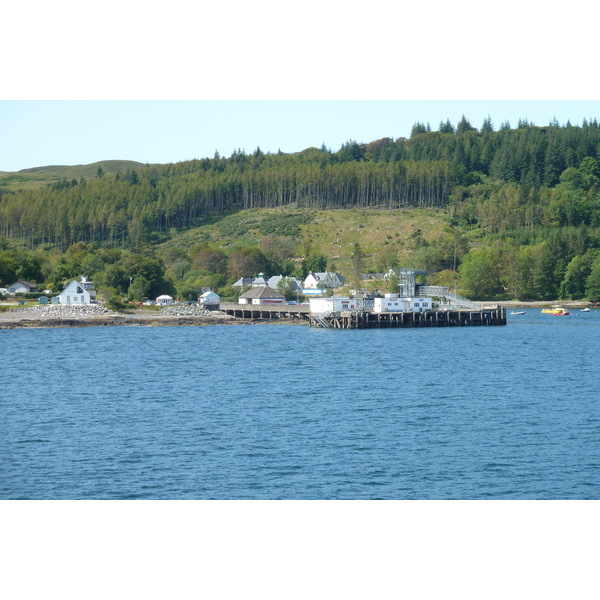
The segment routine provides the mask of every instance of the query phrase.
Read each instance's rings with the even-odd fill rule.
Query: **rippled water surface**
[[[141,328],[135,327],[17,330],[0,331],[2,354],[0,398],[0,499],[600,499],[600,387],[598,383],[600,311],[557,317],[529,308],[524,316],[510,316],[507,327],[442,328],[344,331],[281,325]]]

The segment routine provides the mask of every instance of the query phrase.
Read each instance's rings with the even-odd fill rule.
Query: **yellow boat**
[[[551,308],[545,308],[540,312],[559,316],[563,316],[568,315],[570,314],[569,310],[563,307],[557,306],[555,306]]]

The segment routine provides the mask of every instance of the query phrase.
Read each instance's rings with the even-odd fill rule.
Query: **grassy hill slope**
[[[291,237],[300,245],[307,245],[328,257],[329,269],[334,268],[345,275],[351,272],[351,254],[355,243],[359,243],[366,255],[364,260],[365,272],[379,272],[391,261],[401,264],[407,261],[420,239],[433,244],[447,227],[447,215],[443,210],[427,209],[367,210],[353,209],[343,210],[303,211],[293,207],[273,209],[256,209],[241,211],[208,220],[201,226],[181,232],[171,231],[169,238],[160,244],[162,250],[175,247],[187,249],[197,244],[208,242],[228,252],[232,250],[258,245],[262,239],[271,236]]]
[[[24,169],[17,172],[0,172],[0,186],[13,190],[30,189],[46,185],[63,178],[70,179],[93,179],[96,175],[100,166],[105,174],[114,174],[118,172],[124,172],[128,169],[140,169],[146,167],[144,163],[125,160],[106,160],[84,165],[53,165]]]

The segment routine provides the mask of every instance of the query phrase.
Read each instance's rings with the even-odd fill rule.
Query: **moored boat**
[[[553,306],[555,307],[542,309],[541,313],[551,314],[557,316],[563,316],[568,315],[570,314],[569,310],[563,307],[557,306]]]
[[[525,313],[525,311],[513,311],[512,310],[511,315],[524,315]]]
[[[589,307],[585,307],[580,310],[580,312],[590,312],[590,308]]]

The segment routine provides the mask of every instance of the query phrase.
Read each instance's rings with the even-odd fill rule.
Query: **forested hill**
[[[11,191],[0,187],[0,235],[33,248],[42,243],[65,248],[78,241],[130,245],[151,241],[155,232],[196,226],[207,216],[238,209],[294,205],[300,209],[375,208],[448,208],[456,222],[482,226],[491,231],[551,225],[599,225],[598,195],[600,128],[595,118],[578,126],[551,124],[542,128],[522,121],[515,130],[505,123],[497,132],[487,119],[478,131],[463,117],[456,127],[446,121],[434,132],[428,125],[416,124],[409,139],[386,138],[368,143],[350,141],[334,152],[322,146],[291,154],[235,151],[228,159],[217,156],[164,165],[148,165],[107,175],[100,167],[92,178],[62,178],[41,189]]]

